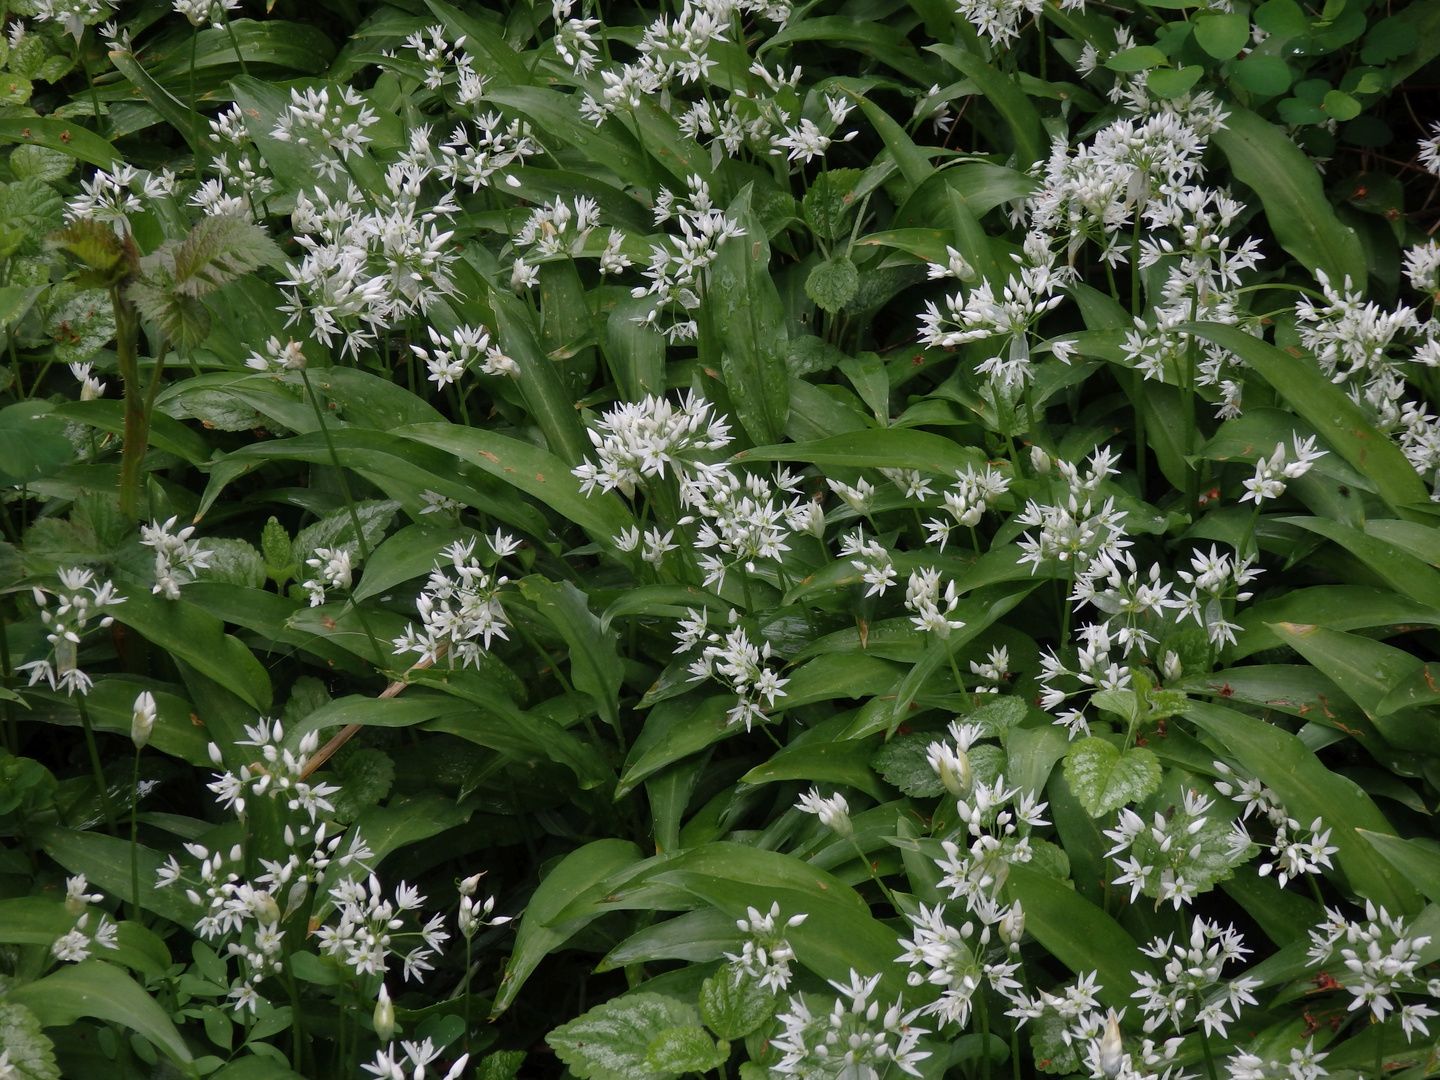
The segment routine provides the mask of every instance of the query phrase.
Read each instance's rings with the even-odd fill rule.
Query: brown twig
[[[311,757],[302,771],[300,780],[306,780],[323,765],[365,725],[349,724],[344,727]],[[412,672],[429,668],[447,650],[443,645],[433,658],[429,657],[423,658],[410,667],[402,678],[392,682],[378,696],[379,700],[393,699],[409,684],[408,677]]]

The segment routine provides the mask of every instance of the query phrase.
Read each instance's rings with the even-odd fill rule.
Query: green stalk
[[[139,315],[133,304],[123,296],[121,283],[110,286],[111,299],[116,321],[116,341],[117,364],[124,388],[125,410],[124,440],[121,459],[121,485],[119,505],[122,514],[130,521],[138,520],[140,487],[143,476],[143,463],[148,444],[149,416],[147,397],[140,380],[137,354]]]
[[[222,11],[222,18],[241,70],[242,74],[248,76],[248,67],[242,55],[237,36],[226,12]]]
[[[140,880],[138,850],[138,814],[140,766],[141,749],[137,746],[135,751],[132,787],[134,794],[131,801],[130,824],[130,853],[131,891],[131,919],[143,925],[143,919],[139,902],[139,884]]]
[[[102,811],[106,820],[108,829],[112,836],[118,835],[116,817],[110,800],[103,769],[84,695],[77,697],[77,706],[81,721],[93,774],[97,783]]]
[[[1202,1030],[1201,1035],[1201,1044],[1209,1080],[1218,1080],[1217,1070],[1210,1045],[1208,1032]]]

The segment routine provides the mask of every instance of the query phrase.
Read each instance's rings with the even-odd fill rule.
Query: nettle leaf
[[[722,1038],[731,1040],[744,1037],[755,1031],[775,1013],[778,1001],[777,996],[747,977],[737,984],[733,971],[726,967],[704,981],[700,993],[700,1010],[706,1026]]]
[[[1075,795],[1089,814],[1097,818],[1129,803],[1145,798],[1156,790],[1161,778],[1161,768],[1158,760],[1149,749],[1137,747],[1129,749],[1123,755],[1112,743],[1097,737],[1089,737],[1076,742],[1066,756],[1065,777]]]
[[[311,557],[317,548],[355,545],[357,540],[354,527],[348,509],[340,509],[301,530],[293,540],[292,551],[297,564]],[[394,500],[377,500],[355,503],[355,511],[368,546],[373,549],[384,535],[401,503]]]
[[[688,1070],[653,1066],[648,1058],[652,1043],[675,1028],[692,1028],[700,1032],[700,1016],[693,1006],[654,993],[635,993],[606,1002],[546,1035],[546,1041],[578,1080],[669,1080]]]
[[[173,291],[181,295],[196,297],[202,296],[264,265],[284,264],[283,254],[263,228],[246,219],[221,215],[204,218],[196,224],[184,241],[172,249],[171,271],[174,279]]]
[[[939,776],[929,764],[928,748],[934,742],[943,740],[939,735],[920,733],[898,737],[881,747],[871,759],[871,767],[906,795],[915,798],[927,798],[941,795],[945,789]]]
[[[805,286],[806,293],[819,307],[832,314],[841,310],[856,294],[859,288],[859,273],[854,263],[847,256],[837,255],[813,268],[807,278]]]
[[[59,1080],[60,1074],[55,1058],[53,1042],[42,1032],[39,1019],[26,1006],[0,1000],[0,1048],[7,1054],[8,1076],[20,1080]]]
[[[964,724],[981,726],[986,737],[999,737],[1003,741],[1010,730],[1024,720],[1028,712],[1028,707],[1025,701],[1016,697],[999,697],[983,705],[959,720]]]
[[[701,1027],[680,1026],[665,1030],[651,1042],[646,1058],[646,1065],[660,1075],[708,1072],[721,1066],[729,1058],[730,1044],[724,1040],[717,1044]]]

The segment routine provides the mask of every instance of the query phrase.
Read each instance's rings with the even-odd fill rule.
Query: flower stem
[[[98,788],[100,804],[111,836],[118,835],[116,819],[107,788],[104,771],[83,693],[76,701],[82,725],[93,774]]]
[[[139,885],[140,879],[138,849],[138,813],[141,751],[138,745],[135,751],[132,784],[133,792],[130,811],[130,862],[131,884],[131,919],[143,925],[143,917],[139,901],[140,891]]]

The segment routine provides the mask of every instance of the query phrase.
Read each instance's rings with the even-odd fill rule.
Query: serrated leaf
[[[604,1003],[549,1033],[545,1039],[578,1080],[669,1080],[686,1070],[656,1068],[649,1063],[648,1054],[651,1044],[670,1029],[688,1027],[700,1031],[700,1016],[693,1006],[654,993],[634,993]]]
[[[906,795],[915,798],[929,798],[942,794],[945,789],[940,777],[929,764],[928,749],[938,736],[927,734],[910,734],[893,739],[882,747],[870,760],[871,767]]]
[[[25,1006],[15,1002],[0,1000],[0,1050],[4,1050],[9,1071],[6,1075],[17,1080],[59,1080],[60,1073],[55,1060],[53,1043],[42,1031],[39,1019]]]
[[[366,747],[347,754],[338,769],[341,779],[341,790],[331,798],[336,819],[342,822],[353,822],[367,807],[377,804],[389,794],[395,775],[394,761],[382,750]]]
[[[778,997],[751,979],[745,978],[737,982],[733,972],[728,968],[723,968],[702,984],[699,1001],[702,1018],[708,1028],[721,1038],[732,1040],[745,1037],[756,1030],[775,1013]]]
[[[646,1055],[646,1065],[658,1075],[664,1075],[707,1072],[720,1066],[729,1058],[729,1042],[722,1041],[717,1044],[701,1027],[681,1026],[664,1030],[651,1042]]]
[[[807,278],[805,288],[807,295],[822,309],[833,314],[838,312],[854,297],[859,285],[859,273],[854,263],[845,255],[837,255],[814,267]]]
[[[1065,777],[1075,795],[1092,817],[1100,817],[1120,807],[1147,797],[1158,787],[1161,776],[1159,761],[1151,751],[1142,747],[1131,748],[1123,754],[1111,743],[1098,737],[1090,737],[1077,741],[1066,756]]]

